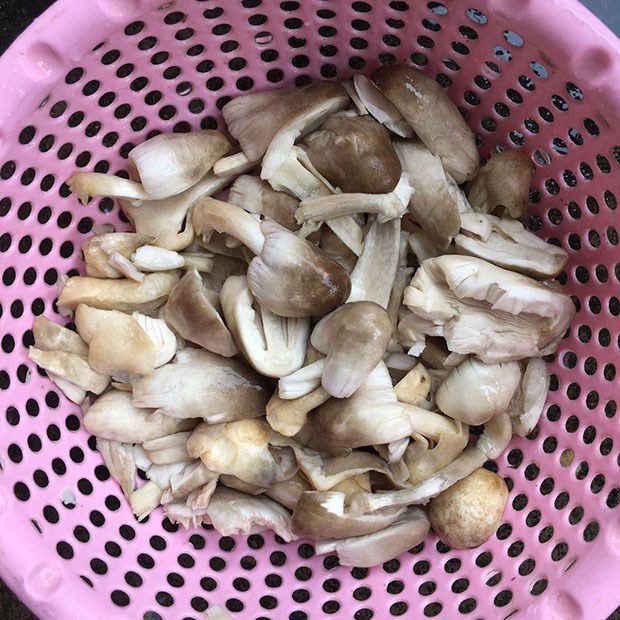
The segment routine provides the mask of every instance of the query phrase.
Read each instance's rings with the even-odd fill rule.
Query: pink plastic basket
[[[41,618],[174,619],[201,617],[208,604],[223,604],[243,618],[388,618],[392,616],[458,618],[602,619],[620,603],[620,520],[618,400],[620,281],[617,202],[620,197],[620,47],[616,38],[575,0],[320,1],[233,0],[160,2],[151,0],[59,0],[10,49],[0,61],[0,272],[0,338],[4,352],[0,360],[0,574]],[[536,165],[530,227],[570,251],[570,262],[560,279],[580,310],[553,363],[552,393],[539,426],[526,441],[516,438],[497,464],[512,490],[509,505],[496,537],[478,549],[455,553],[432,537],[411,552],[372,570],[340,568],[336,556],[315,558],[308,543],[281,544],[271,535],[229,538],[212,531],[180,531],[156,511],[146,524],[137,524],[80,423],[80,414],[26,358],[34,315],[54,315],[57,278],[82,268],[79,249],[94,224],[111,223],[125,229],[117,204],[107,198],[82,208],[62,183],[76,167],[104,172],[124,170],[128,151],[155,130],[176,131],[220,126],[220,109],[229,97],[243,92],[324,79],[342,79],[392,61],[411,63],[438,77],[479,135],[481,155],[487,156],[496,145],[525,149]]]

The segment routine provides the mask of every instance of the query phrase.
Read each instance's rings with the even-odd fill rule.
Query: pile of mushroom
[[[224,135],[215,131],[155,136],[128,154],[135,178],[76,172],[67,183],[84,203],[96,195],[117,196],[135,231],[98,234],[84,242],[85,274],[65,280],[57,302],[63,316],[74,316],[76,332],[39,316],[30,356],[69,399],[82,405],[85,428],[97,437],[100,454],[140,520],[161,505],[169,519],[188,527],[210,524],[223,534],[247,534],[270,529],[285,541],[310,537],[319,553],[336,552],[344,565],[373,566],[418,545],[432,528],[445,543],[460,548],[478,545],[492,535],[501,520],[508,493],[503,479],[481,467],[504,451],[513,433],[524,436],[537,425],[550,383],[544,357],[554,352],[574,316],[573,304],[553,280],[565,266],[568,254],[529,233],[518,219],[525,215],[533,165],[522,152],[499,151],[481,168],[473,134],[438,82],[408,66],[387,66],[344,85],[325,83],[244,95],[225,104],[223,115],[238,152]]]

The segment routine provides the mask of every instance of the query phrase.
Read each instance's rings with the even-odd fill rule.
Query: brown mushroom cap
[[[239,352],[232,336],[219,313],[219,305],[217,293],[207,290],[203,283],[200,275],[196,269],[190,269],[177,283],[171,292],[164,308],[164,317],[167,323],[183,338],[217,354],[227,357],[232,357]]]
[[[479,468],[430,501],[429,516],[432,528],[441,540],[453,549],[473,548],[482,544],[493,535],[500,523],[508,498],[508,489],[502,477],[483,468]]]
[[[437,81],[431,77],[411,67],[400,65],[387,65],[371,73],[371,79],[380,90],[391,100],[427,147],[434,154],[439,155],[447,172],[460,184],[473,177],[478,167],[479,159],[474,136],[457,108]]]
[[[401,172],[400,163],[392,146],[388,132],[384,127],[369,116],[348,117],[340,116],[332,116],[323,125],[321,129],[307,136],[304,140],[309,158],[318,171],[334,185],[346,193],[361,193],[382,194],[391,192],[397,185]]]

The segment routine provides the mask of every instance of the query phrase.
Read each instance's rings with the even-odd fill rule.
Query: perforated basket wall
[[[618,398],[620,253],[618,246],[620,64],[617,39],[573,0],[356,1],[188,0],[159,5],[151,0],[59,0],[8,52],[0,63],[0,266],[0,343],[0,573],[41,618],[174,619],[201,617],[208,604],[220,603],[243,618],[277,619],[427,617],[600,619],[619,605],[620,550]],[[114,173],[125,170],[130,149],[156,132],[221,127],[219,110],[230,97],[251,90],[303,84],[316,79],[343,79],[393,61],[410,63],[436,76],[477,132],[482,157],[498,146],[520,148],[531,154],[537,170],[531,194],[531,229],[570,251],[570,263],[559,279],[578,307],[577,317],[552,364],[552,391],[540,424],[527,440],[515,439],[496,465],[512,492],[498,535],[477,550],[455,553],[432,537],[405,555],[373,570],[340,568],[336,556],[314,558],[312,546],[302,541],[286,545],[268,535],[228,538],[207,529],[185,533],[156,513],[138,525],[80,423],[80,413],[26,360],[33,318],[41,313],[54,318],[57,279],[82,270],[79,248],[95,224],[108,223],[127,228],[116,204],[108,198],[80,207],[63,182],[75,168]]]

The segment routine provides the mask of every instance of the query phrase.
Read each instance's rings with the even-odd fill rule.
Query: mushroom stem
[[[240,152],[233,155],[221,158],[214,164],[213,171],[214,174],[219,177],[229,177],[238,175],[252,168],[256,163],[249,160],[243,152]]]
[[[287,437],[291,437],[297,434],[305,425],[310,412],[329,400],[330,396],[322,387],[318,388],[305,395],[298,398],[285,400],[276,394],[273,395],[267,405],[266,412],[266,418],[271,427],[276,431]]]
[[[310,393],[321,385],[321,380],[326,358],[322,357],[316,361],[301,368],[295,372],[285,377],[280,378],[278,385],[278,390],[279,397],[285,400],[290,400],[297,399]]]
[[[129,498],[131,507],[138,521],[142,521],[156,508],[160,505],[161,498],[163,494],[163,490],[150,480],[141,487],[132,493]]]
[[[142,184],[114,175],[90,172],[78,172],[73,175],[67,180],[67,184],[71,192],[75,193],[82,204],[86,204],[91,197],[101,196],[116,197],[120,198],[138,200],[148,200],[149,196]]]

